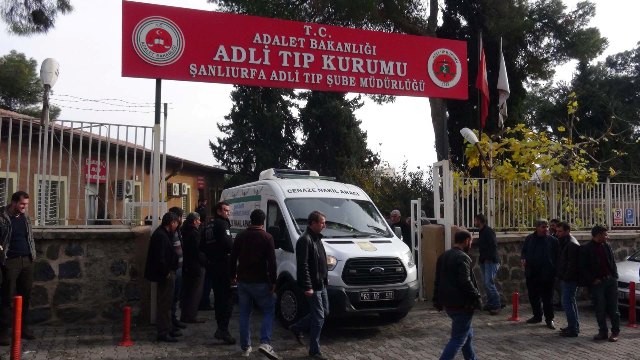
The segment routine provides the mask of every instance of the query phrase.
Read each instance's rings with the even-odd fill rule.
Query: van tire
[[[408,315],[408,311],[402,311],[400,312],[387,312],[379,313],[380,318],[384,321],[389,322],[397,322],[401,320],[407,316]]]
[[[283,326],[287,328],[296,322],[308,312],[308,306],[303,295],[295,284],[287,282],[277,289],[276,314]]]

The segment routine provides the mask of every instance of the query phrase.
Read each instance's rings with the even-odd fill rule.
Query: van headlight
[[[328,271],[332,271],[336,267],[338,262],[337,258],[331,255],[327,255],[326,260],[327,258],[327,267]]]
[[[404,254],[403,259],[409,268],[410,267],[414,267],[415,265],[414,256],[412,251],[410,250]]]

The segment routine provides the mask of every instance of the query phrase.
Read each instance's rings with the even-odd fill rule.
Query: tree
[[[25,55],[14,50],[8,54],[0,58],[0,108],[12,111],[38,118],[41,117],[43,89],[37,70],[38,63],[34,58],[27,59]],[[61,111],[59,107],[51,106],[50,111],[50,118],[54,119],[58,117]]]
[[[637,129],[640,124],[640,84],[637,80],[640,76],[640,45],[634,49],[610,56],[603,62],[592,64],[585,62],[579,63],[574,79],[568,83],[551,84],[535,88],[527,104],[532,110],[525,120],[539,129],[552,129],[556,137],[565,136],[575,143],[597,142],[598,146],[594,146],[586,153],[591,166],[598,170],[601,175],[610,175],[613,169],[619,180],[634,181],[640,176],[639,162],[635,155],[640,149],[640,134]],[[572,113],[567,116],[567,102],[576,106],[571,106]]]
[[[377,156],[367,149],[367,134],[360,129],[360,121],[355,118],[354,111],[362,106],[360,97],[348,101],[344,93],[311,91],[304,94],[300,97],[306,101],[306,105],[301,109],[299,117],[302,134],[302,142],[300,146],[299,162],[300,166],[316,170],[323,175],[336,177],[343,180],[349,169],[361,168],[372,169],[378,162]]]
[[[296,135],[297,123],[290,110],[296,105],[291,101],[295,97],[292,90],[271,88],[240,86],[236,86],[231,95],[234,105],[229,115],[225,116],[226,124],[219,124],[218,128],[227,137],[218,137],[216,143],[210,142],[210,147],[215,158],[224,166],[233,173],[229,185],[233,185],[257,179],[260,171],[269,168],[281,168],[291,166],[298,151],[298,146],[296,142]]]
[[[73,9],[70,0],[4,0],[0,6],[0,15],[7,24],[10,32],[20,35],[29,35],[39,33],[45,33],[54,27],[56,18],[59,14],[69,14]]]

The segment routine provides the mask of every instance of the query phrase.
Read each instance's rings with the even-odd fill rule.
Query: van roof
[[[282,193],[283,197],[288,198],[307,198],[311,197],[330,198],[344,198],[366,200],[370,200],[366,193],[357,186],[338,182],[320,179],[288,179],[272,178],[274,179],[263,180],[238,186],[224,190],[232,197],[242,196],[242,192],[237,192],[245,188],[252,187],[257,187],[266,185]]]

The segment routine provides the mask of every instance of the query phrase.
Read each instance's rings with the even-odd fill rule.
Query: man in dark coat
[[[322,241],[321,231],[326,227],[326,216],[318,211],[313,211],[308,217],[308,224],[305,232],[301,235],[296,244],[297,274],[297,284],[303,290],[309,304],[309,313],[290,328],[300,343],[302,343],[302,332],[309,332],[309,356],[315,358],[326,359],[320,350],[320,335],[325,319],[329,313],[329,304],[326,286],[328,285],[328,272],[326,254]]]
[[[617,285],[618,275],[617,267],[611,247],[607,242],[608,238],[607,228],[597,225],[592,228],[592,240],[580,248],[580,257],[581,281],[588,285],[592,299],[593,304],[599,329],[599,333],[592,338],[596,341],[605,340],[612,342],[617,342],[620,331],[620,316],[618,308],[618,289]],[[611,322],[611,335],[608,337],[608,330],[606,318],[607,314]]]
[[[18,191],[11,195],[11,202],[5,207],[0,208],[0,263],[1,267],[0,280],[2,284],[0,315],[0,345],[7,346],[11,344],[11,339],[9,335],[9,329],[11,322],[13,298],[17,294],[23,297],[22,324],[21,338],[31,340],[36,339],[29,329],[28,317],[29,313],[30,301],[34,275],[34,262],[36,258],[36,253],[31,221],[26,213],[29,203],[29,195],[23,191]]]
[[[215,207],[216,212],[215,218],[206,225],[201,235],[201,248],[207,258],[207,271],[211,279],[214,296],[214,305],[217,328],[214,337],[228,344],[235,344],[236,340],[231,335],[228,328],[233,308],[230,275],[230,265],[229,260],[233,242],[232,236],[230,230],[229,213],[230,215],[230,205],[225,202],[218,202]]]
[[[161,224],[153,233],[150,239],[145,270],[145,278],[150,281],[157,283],[157,311],[156,315],[157,337],[158,341],[171,342],[177,342],[176,337],[182,335],[178,330],[173,330],[171,315],[171,308],[173,297],[175,278],[175,272],[178,267],[178,257],[174,249],[173,242],[173,237],[179,222],[178,216],[174,213],[168,212],[162,218]]]
[[[474,310],[481,308],[481,298],[472,269],[472,261],[468,254],[472,241],[471,233],[464,231],[460,231],[455,234],[453,247],[442,254],[437,260],[433,299],[434,306],[440,311],[444,309],[452,321],[451,337],[443,351],[440,360],[447,360],[454,359],[457,353],[461,349],[465,359],[470,360],[477,360],[472,344],[473,330],[471,326]]]
[[[568,327],[561,329],[560,335],[564,337],[577,337],[579,333],[578,308],[576,302],[576,295],[578,276],[578,265],[580,245],[576,239],[570,233],[571,228],[569,224],[565,222],[559,222],[556,228],[556,236],[559,241],[559,257],[557,265],[557,277],[561,280],[562,298],[562,305],[566,315]]]
[[[181,228],[183,252],[184,259],[182,269],[183,280],[182,295],[180,302],[181,308],[181,322],[188,323],[201,323],[205,321],[197,318],[198,307],[201,297],[205,270],[206,258],[199,248],[200,240],[200,233],[199,231],[201,222],[199,213],[193,212],[187,215],[186,219]]]
[[[395,234],[396,228],[399,228],[401,233],[403,242],[411,249],[411,230],[410,226],[403,220],[400,211],[396,209],[390,213],[390,219],[389,224],[391,228]]]
[[[542,322],[543,310],[547,327],[551,329],[555,329],[554,319],[553,298],[553,292],[556,273],[556,263],[558,256],[558,240],[554,237],[548,234],[548,222],[544,219],[536,220],[536,232],[527,236],[523,245],[521,255],[521,263],[525,270],[525,274],[529,300],[532,308],[533,317],[527,320],[527,323],[533,324]]]
[[[485,308],[492,315],[496,315],[501,308],[500,295],[495,284],[495,279],[500,266],[498,257],[496,233],[491,227],[487,225],[487,218],[482,214],[477,214],[474,218],[474,226],[479,229],[478,247],[479,249],[479,264],[482,271],[484,285],[487,296],[487,304]]]

